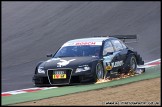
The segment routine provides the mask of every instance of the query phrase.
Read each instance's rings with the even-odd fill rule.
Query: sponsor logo
[[[68,61],[61,59],[59,60],[62,61],[57,63],[57,67],[62,67],[67,65],[71,62],[77,59],[72,59]]]
[[[91,46],[96,45],[102,45],[102,42],[75,42],[73,43],[66,43],[61,47],[72,46],[76,46],[89,45],[93,45]]]
[[[111,70],[112,68],[112,66],[106,66],[106,70]]]
[[[75,45],[102,45],[102,42],[77,42],[75,43],[73,44]]]
[[[74,44],[76,45],[96,45],[96,42],[78,42],[76,43]]]
[[[55,74],[54,76],[53,74],[53,79],[65,79],[66,78],[66,74]]]
[[[110,62],[112,63],[108,62],[110,63],[106,62],[107,67],[111,67],[110,66],[113,68],[114,67],[118,67],[123,65],[124,64],[123,61],[118,61],[114,62]]]

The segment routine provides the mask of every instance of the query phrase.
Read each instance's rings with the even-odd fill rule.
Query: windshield
[[[89,45],[85,45],[83,46],[68,46],[60,48],[56,54],[55,53],[54,57],[75,57],[90,56],[98,56],[99,58],[100,48],[102,47],[97,45],[93,46]]]

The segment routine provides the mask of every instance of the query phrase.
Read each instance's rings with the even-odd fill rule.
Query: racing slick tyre
[[[96,83],[99,79],[100,80],[104,78],[104,72],[103,65],[101,63],[97,63],[95,71],[95,77],[94,78]]]
[[[126,74],[130,72],[135,73],[137,68],[137,62],[136,58],[133,54],[129,54],[125,62],[124,67],[125,68],[124,73]]]

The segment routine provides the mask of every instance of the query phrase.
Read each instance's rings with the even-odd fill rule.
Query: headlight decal
[[[76,74],[78,72],[87,71],[91,69],[88,65],[81,65],[83,66],[78,66],[77,70],[76,68]]]

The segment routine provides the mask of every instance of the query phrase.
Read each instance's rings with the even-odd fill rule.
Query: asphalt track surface
[[[4,2],[3,0],[2,5],[2,46],[2,64],[1,81],[2,85],[1,92],[16,90],[25,88],[29,88],[33,87],[32,78],[34,71],[35,67],[39,61],[48,59],[46,56],[47,53],[53,53],[65,42],[72,39],[94,36],[102,35],[125,34],[139,34],[138,43],[129,44],[129,46],[133,47],[143,58],[145,62],[161,58],[160,57],[161,43],[160,30],[161,24],[160,9],[161,7],[160,2],[147,1],[136,1],[130,2],[126,1],[120,2],[98,2],[100,1],[90,2],[86,1],[86,2],[81,1],[77,2],[72,1],[68,2],[62,2],[50,1],[46,2],[41,1],[37,2],[27,1],[23,2],[17,1],[8,1]]]

